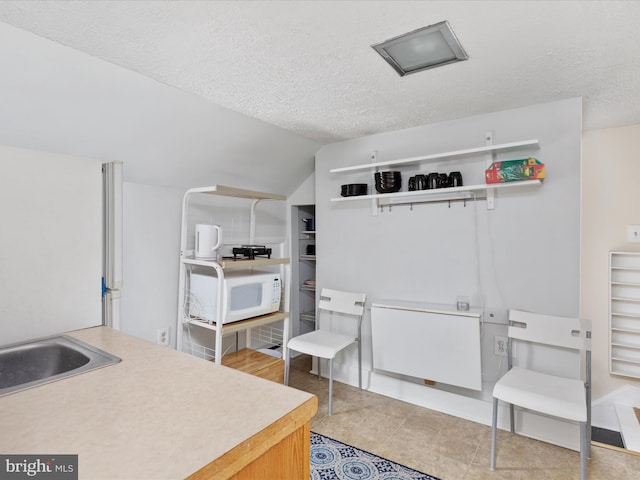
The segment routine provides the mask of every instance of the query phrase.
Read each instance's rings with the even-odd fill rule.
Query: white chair
[[[316,330],[293,338],[287,343],[285,367],[285,385],[288,385],[289,378],[290,350],[329,360],[329,398],[328,413],[332,415],[333,369],[333,360],[337,354],[354,343],[358,343],[359,388],[362,388],[361,330],[362,320],[366,298],[366,294],[344,292],[323,288],[321,292],[316,317]],[[352,316],[357,318],[357,336],[340,333],[326,329],[321,329],[321,314],[325,312]],[[318,365],[318,375],[320,378],[320,359]],[[343,317],[339,320],[350,320]],[[332,318],[339,319],[338,315]]]
[[[591,433],[591,327],[589,321],[572,318],[544,315],[514,310],[509,310],[508,342],[508,372],[496,383],[493,393],[493,407],[491,461],[491,470],[495,469],[497,419],[498,411],[498,399],[510,404],[510,425],[511,433],[515,433],[514,420],[514,405],[552,416],[578,422],[580,427],[581,480],[586,479],[586,460],[590,455]],[[561,377],[513,366],[512,349],[514,340],[547,345],[580,351],[581,373],[585,380]]]

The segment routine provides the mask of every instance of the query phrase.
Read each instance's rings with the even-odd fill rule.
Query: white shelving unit
[[[284,310],[228,324],[214,321],[210,322],[189,317],[188,298],[189,271],[194,267],[201,267],[213,269],[219,279],[224,279],[225,271],[270,266],[280,266],[283,285],[287,285],[290,276],[284,271],[290,264],[290,258],[223,259],[219,261],[195,259],[192,253],[187,251],[187,237],[190,202],[193,196],[199,194],[218,195],[253,200],[251,207],[250,233],[249,244],[254,244],[255,226],[255,207],[258,202],[264,200],[274,200],[285,201],[286,196],[259,192],[218,185],[189,189],[183,197],[180,255],[179,288],[179,296],[177,322],[177,349],[182,352],[185,330],[193,326],[215,331],[215,344],[212,348],[204,346],[197,346],[203,357],[211,357],[220,365],[222,356],[222,339],[224,335],[245,331],[247,347],[251,348],[251,329],[283,321],[283,328],[277,339],[285,350],[289,332],[289,287],[284,287]],[[223,288],[216,292],[217,297],[216,318],[224,318],[227,313],[223,310],[228,303],[222,299]],[[285,351],[282,358],[286,358]]]
[[[315,246],[316,242],[315,219],[315,205],[301,205],[296,208],[295,224],[293,227],[292,236],[297,236],[297,296],[296,309],[297,316],[294,321],[298,322],[293,331],[299,335],[315,329],[315,285],[304,283],[316,279],[316,263]]]
[[[610,252],[609,307],[610,335],[610,373],[635,378],[640,378],[640,252]]]
[[[476,198],[487,198],[487,209],[495,209],[494,196],[496,190],[530,187],[542,185],[542,180],[528,180],[524,181],[490,184],[467,185],[460,187],[455,187],[429,190],[407,191],[392,193],[332,198],[331,202],[340,202],[362,200],[371,200],[374,213],[380,206],[399,204],[408,204]],[[377,160],[377,152],[371,152],[372,163],[331,169],[329,173],[340,174],[348,174],[367,170],[374,172],[382,168],[418,165],[424,163],[449,159],[471,157],[485,154],[485,163],[487,168],[494,162],[496,153],[512,151],[529,151],[539,148],[539,141],[535,139],[493,145],[493,133],[488,131],[485,135],[485,145],[478,147],[381,162]]]

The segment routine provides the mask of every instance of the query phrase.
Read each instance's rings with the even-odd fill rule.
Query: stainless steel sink
[[[12,393],[69,377],[114,364],[120,362],[120,358],[66,335],[59,335],[17,344],[0,347],[0,396]]]

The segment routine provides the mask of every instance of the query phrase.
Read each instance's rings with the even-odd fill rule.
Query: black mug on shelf
[[[306,218],[301,220],[306,224],[305,227],[305,231],[315,231],[315,223],[314,218]]]
[[[418,190],[424,190],[428,188],[428,183],[427,178],[424,174],[419,174],[415,176],[415,189]]]
[[[419,174],[409,178],[408,185],[408,190],[410,191],[425,190],[431,188],[429,184],[428,176],[423,174]]]
[[[449,179],[447,175],[448,174],[441,173],[440,175],[439,173],[436,181],[437,183],[437,188],[445,188],[449,186]]]
[[[427,188],[430,189],[434,189],[438,188],[438,182],[439,174],[435,172],[434,172],[427,174]]]
[[[461,172],[457,171],[453,171],[455,172],[450,172],[449,177],[449,186],[454,187],[459,187],[463,186],[463,182]]]

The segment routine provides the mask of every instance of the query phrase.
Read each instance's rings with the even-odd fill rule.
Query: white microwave
[[[225,324],[275,312],[279,310],[281,295],[281,281],[280,274],[261,271],[233,271],[225,272],[221,290],[222,312],[223,317],[220,321]],[[190,276],[188,313],[190,317],[210,321],[217,321],[218,301],[218,289],[220,285],[220,279],[213,273],[199,273],[191,272]]]

